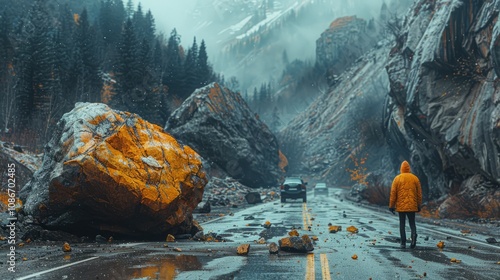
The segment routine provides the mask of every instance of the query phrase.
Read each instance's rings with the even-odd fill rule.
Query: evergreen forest
[[[121,0],[0,0],[0,134],[3,141],[11,141],[38,152],[51,135],[51,130],[63,114],[71,110],[76,102],[103,102],[116,109],[135,113],[153,123],[163,126],[171,112],[181,104],[195,89],[216,81],[222,82],[224,78],[216,74],[208,60],[207,47],[204,41],[193,38],[188,47],[181,46],[181,36],[174,27],[168,36],[157,31],[152,11],[143,11],[141,5],[134,6],[130,0],[125,3]]]

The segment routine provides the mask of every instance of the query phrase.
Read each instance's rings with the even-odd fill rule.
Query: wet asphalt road
[[[215,219],[202,225],[206,233],[213,232],[225,238],[227,242],[204,242],[185,240],[167,243],[160,242],[94,244],[74,244],[72,252],[62,253],[61,244],[42,246],[31,244],[18,248],[18,256],[27,260],[17,262],[16,273],[9,273],[4,260],[1,265],[0,279],[500,279],[500,245],[485,243],[486,236],[476,234],[472,228],[470,234],[464,235],[458,230],[445,228],[436,225],[419,223],[417,218],[418,243],[416,249],[399,249],[398,217],[392,214],[362,207],[353,202],[340,199],[340,191],[331,189],[328,197],[316,197],[310,192],[307,203],[292,200],[283,204],[278,201],[259,205]],[[314,250],[308,254],[282,252],[278,255],[270,255],[266,244],[255,243],[262,235],[268,242],[277,242],[293,228],[298,229],[299,233],[317,237]],[[251,243],[248,256],[238,256],[235,251],[239,244]],[[328,233],[328,223],[341,226],[343,230],[336,233]],[[346,228],[352,225],[360,230],[355,234],[349,233]],[[267,220],[273,225],[268,229],[261,227]],[[446,242],[442,250],[435,245],[440,241]],[[461,262],[450,262],[453,257]],[[355,260],[351,257],[355,254],[359,257]]]

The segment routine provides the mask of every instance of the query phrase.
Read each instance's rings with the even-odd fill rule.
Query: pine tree
[[[185,84],[183,88],[183,92],[182,97],[184,99],[188,97],[198,86],[198,82],[199,80],[197,68],[198,60],[198,47],[196,41],[196,36],[193,40],[193,43],[191,47],[188,51],[186,57],[184,65],[184,78]]]
[[[258,98],[258,92],[256,87],[254,87],[253,96],[253,107],[254,111],[259,111],[257,110],[259,107],[259,103],[260,105]]]
[[[23,27],[23,32],[22,37],[23,43],[18,58],[18,65],[21,70],[18,87],[16,119],[16,126],[22,128],[26,128],[31,125],[38,129],[39,133],[46,135],[49,122],[59,114],[63,100],[61,97],[61,91],[58,70],[56,66],[56,52],[54,43],[54,39],[51,35],[52,31],[49,14],[44,5],[44,0],[36,0],[28,14],[28,18]],[[38,121],[36,124],[31,122],[34,118]]]
[[[6,133],[10,131],[12,121],[13,121],[15,105],[15,93],[14,88],[15,78],[15,74],[13,62],[14,56],[14,47],[10,39],[11,25],[9,18],[5,10],[0,17],[0,92],[3,94],[0,94],[0,133]]]
[[[183,74],[182,67],[182,59],[180,51],[180,38],[177,32],[174,28],[169,38],[166,52],[167,66],[164,77],[163,83],[169,87],[169,93],[181,98],[182,92],[182,78]]]
[[[100,39],[103,43],[103,58],[102,65],[105,72],[117,70],[111,67],[116,64],[115,57],[116,46],[119,42],[123,24],[126,17],[126,13],[122,0],[104,0],[101,4],[98,17]]]
[[[140,89],[136,89],[136,86],[140,84],[141,78],[141,72],[140,72],[138,44],[134,29],[133,30],[132,20],[128,19],[125,24],[118,47],[118,62],[116,75],[117,87],[117,92],[111,101],[112,106],[117,109],[137,112],[138,105],[143,99]]]
[[[98,73],[99,71],[99,66],[97,60],[96,51],[97,49],[96,44],[95,31],[91,27],[88,20],[88,14],[86,9],[84,9],[76,24],[75,33],[75,42],[73,63],[74,61],[74,72],[77,78],[75,86],[75,93],[76,101],[93,102],[101,102],[100,91],[102,83]]]
[[[73,90],[76,83],[76,77],[72,72],[72,67],[74,64],[72,55],[74,52],[74,41],[73,43],[74,28],[79,17],[72,14],[68,5],[61,5],[59,10],[58,21],[58,27],[56,30],[55,39],[56,53],[58,54],[56,57],[56,63],[60,74],[61,90],[66,100],[68,100],[68,106],[71,107],[75,100],[74,94],[70,93],[75,91]],[[72,108],[65,108],[66,110]]]
[[[156,27],[154,18],[150,9],[148,11],[145,16],[143,25],[144,24],[142,32],[143,36],[144,39],[151,44],[155,41],[155,37]]]
[[[202,87],[208,84],[213,81],[213,77],[212,70],[208,63],[208,57],[205,42],[203,39],[200,45],[198,56],[198,72],[199,82],[198,87]]]
[[[132,17],[134,13],[134,5],[132,1],[133,0],[128,0],[126,6],[125,10],[126,12],[126,19],[128,19]]]
[[[272,114],[271,126],[270,127],[272,132],[277,132],[282,123],[279,115],[279,111],[277,106],[274,106]]]

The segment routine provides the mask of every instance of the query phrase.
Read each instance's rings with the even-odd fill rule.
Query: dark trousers
[[[406,243],[406,233],[405,229],[406,217],[408,217],[409,225],[410,225],[411,233],[412,236],[416,235],[415,213],[416,212],[398,212],[399,214],[399,220],[401,241],[401,245]]]

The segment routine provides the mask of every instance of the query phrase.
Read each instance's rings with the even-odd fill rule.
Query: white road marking
[[[94,257],[71,263],[61,266],[50,269],[36,273],[25,276],[16,279],[18,280],[22,280],[31,278],[39,276],[47,273],[61,269],[75,265],[85,262],[93,260],[99,258],[98,256]]]
[[[419,227],[425,228],[427,230],[435,233],[449,235],[453,235],[453,238],[461,239],[461,240],[469,242],[472,242],[482,246],[490,247],[495,249],[500,250],[500,247],[498,246],[486,243],[472,239],[463,237],[453,234],[451,234],[436,230],[428,228],[428,227],[420,225]]]
[[[121,247],[131,247],[143,244],[147,244],[143,242],[141,243],[133,243],[119,244],[116,246]]]
[[[474,243],[479,245],[482,246],[492,248],[499,250],[500,250],[500,247],[495,245],[490,244],[473,239],[459,236],[453,233],[449,233],[442,231],[432,229],[424,225],[419,224],[416,228],[422,228],[428,231],[443,235],[453,236],[453,238],[461,239],[461,240]],[[359,206],[360,207],[355,207],[355,209],[362,209],[367,211],[371,211],[369,213],[372,215],[385,220],[387,219],[387,216],[384,216],[379,214],[372,210]]]

